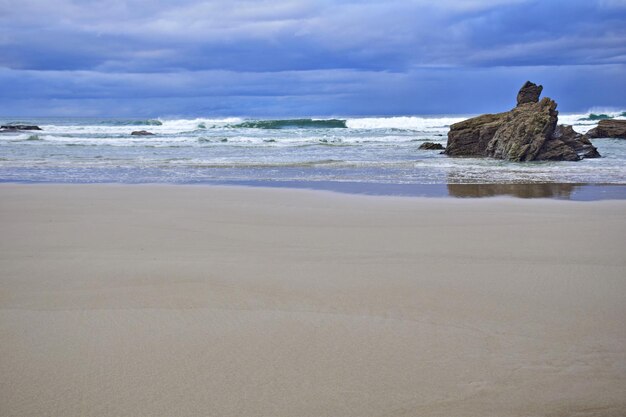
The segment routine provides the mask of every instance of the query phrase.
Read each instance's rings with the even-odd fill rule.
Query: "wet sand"
[[[359,196],[307,190],[195,186],[5,185],[0,186],[0,415],[5,416],[482,416],[624,416],[626,407],[626,201],[582,202],[510,199],[431,199]]]
[[[480,184],[400,184],[342,181],[272,181],[251,180],[247,181],[216,181],[212,183],[198,183],[203,185],[238,186],[319,190],[361,195],[387,196],[398,197],[474,198],[495,197],[539,198],[544,198],[579,201],[626,200],[626,185],[622,184],[570,183],[520,183],[498,184],[494,183]]]

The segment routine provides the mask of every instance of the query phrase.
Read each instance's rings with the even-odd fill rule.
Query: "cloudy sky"
[[[350,115],[465,114],[502,110],[513,106],[517,89],[528,79],[544,85],[544,94],[558,100],[560,111],[582,111],[592,108],[626,109],[626,0],[297,0],[0,0],[0,116],[257,116],[261,117]]]

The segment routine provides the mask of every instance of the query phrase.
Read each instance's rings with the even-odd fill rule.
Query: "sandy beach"
[[[549,200],[368,197],[318,191],[237,187],[86,185],[1,185],[0,190],[0,416],[237,416],[333,417],[404,416],[478,417],[537,416],[625,416],[626,407],[626,201],[573,202]]]

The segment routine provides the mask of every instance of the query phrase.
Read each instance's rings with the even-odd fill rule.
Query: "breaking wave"
[[[405,116],[399,116],[397,117],[356,118],[348,119],[346,123],[347,127],[355,129],[391,129],[406,130],[421,131],[446,128],[455,123],[465,119],[468,117],[427,117]]]
[[[99,125],[106,126],[160,126],[164,123],[157,119],[148,119],[146,120],[106,120],[98,123]]]
[[[347,128],[346,124],[346,120],[336,119],[285,119],[281,120],[251,120],[229,126],[235,128],[273,129],[296,129],[319,128]]]
[[[154,128],[157,133],[185,133],[215,129],[251,129],[274,130],[339,129],[379,130],[418,131],[423,132],[445,130],[452,124],[463,120],[468,117],[441,117],[397,116],[395,117],[362,117],[317,119],[319,118],[269,119],[242,119],[237,117],[218,119],[203,118],[187,119],[166,119],[162,118],[142,120],[107,120],[99,122],[95,125],[103,127],[113,127],[121,129],[125,127],[144,126]]]
[[[601,120],[619,118],[626,117],[626,111],[622,112],[613,112],[606,114],[608,113],[590,113],[584,117],[578,119],[578,120],[583,121],[597,121]]]
[[[426,130],[447,128],[452,124],[465,119],[465,117],[426,117],[403,116],[399,117],[374,117],[352,118],[340,119],[336,118],[328,119],[289,119],[267,120],[248,120],[235,124],[228,125],[229,128],[277,129],[310,129],[341,128],[360,129],[364,130],[371,129],[388,129],[423,131]]]

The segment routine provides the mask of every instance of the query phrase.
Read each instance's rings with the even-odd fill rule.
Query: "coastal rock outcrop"
[[[445,149],[442,144],[431,142],[425,142],[421,144],[418,149],[423,150],[443,150]]]
[[[148,131],[142,130],[138,131],[134,131],[130,134],[133,136],[150,136],[155,134],[153,133]]]
[[[514,161],[562,160],[575,161],[585,158],[599,157],[597,150],[588,139],[577,133],[569,126],[557,126],[558,118],[557,103],[549,98],[538,99],[543,87],[527,81],[518,94],[516,107],[510,111],[496,114],[486,114],[454,124],[450,128],[445,154],[455,157],[471,156],[476,157],[490,157]]]
[[[626,139],[626,120],[614,120],[606,119],[604,120],[600,120],[597,127],[592,129],[586,133],[586,137],[591,138],[619,138]]]
[[[4,125],[0,126],[0,131],[12,131],[31,130],[42,130],[39,126],[33,125]]]

